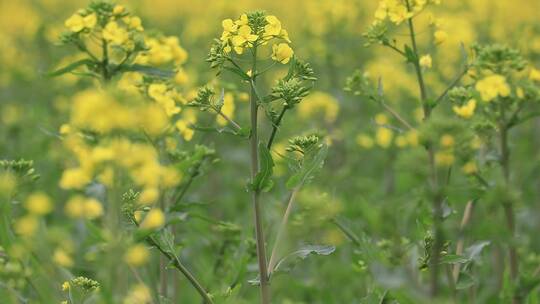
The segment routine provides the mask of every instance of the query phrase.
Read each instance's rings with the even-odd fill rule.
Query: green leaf
[[[444,256],[440,259],[440,263],[443,264],[463,264],[468,262],[471,260],[466,257],[459,255],[457,255],[449,254]]]
[[[300,261],[304,260],[311,255],[321,255],[326,256],[332,254],[335,250],[335,246],[327,245],[309,245],[302,248],[287,255],[278,262],[275,267],[274,272],[288,272],[294,268]]]
[[[243,79],[247,81],[251,80],[250,79],[250,78],[246,73],[235,67],[224,67],[222,68],[233,73],[239,76]]]
[[[49,77],[57,77],[70,72],[82,66],[87,66],[89,67],[95,65],[96,63],[90,59],[83,59],[74,62],[66,66],[55,71],[51,72],[46,75]]]
[[[172,71],[160,69],[154,67],[135,64],[131,65],[122,65],[120,69],[118,70],[123,71],[127,71],[138,72],[152,76],[155,76],[165,78],[170,78],[174,76],[176,74]]]
[[[462,272],[459,277],[458,281],[456,285],[456,289],[459,290],[466,289],[476,284],[476,279],[468,273]]]
[[[292,189],[296,187],[301,185],[313,177],[316,171],[320,169],[323,165],[327,155],[328,147],[324,145],[314,154],[316,155],[312,155],[309,152],[304,158],[303,164],[297,173],[290,177],[286,184],[289,189]]]
[[[255,177],[252,186],[252,191],[260,191],[267,192],[271,189],[273,185],[273,181],[271,179],[273,172],[274,163],[270,152],[264,143],[259,143],[258,149],[259,153],[260,163],[260,167],[259,171]]]
[[[404,48],[405,50],[405,55],[407,59],[407,62],[411,63],[415,64],[414,63],[418,62],[418,58],[416,54],[413,50],[412,48],[405,44]]]

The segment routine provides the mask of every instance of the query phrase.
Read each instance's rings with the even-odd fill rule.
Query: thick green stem
[[[503,204],[507,227],[510,233],[511,239],[508,245],[509,262],[510,270],[510,276],[511,280],[515,285],[519,279],[519,259],[515,244],[513,244],[515,237],[515,216],[513,208],[513,202],[509,201],[505,201]],[[500,162],[506,187],[509,187],[510,181],[510,171],[508,139],[508,129],[505,124],[500,124],[500,149],[501,155]],[[512,303],[521,303],[522,301],[518,293],[514,291]]]
[[[270,289],[267,269],[267,265],[263,224],[262,207],[260,203],[260,190],[252,190],[252,202],[254,210],[256,241],[257,253],[259,269],[260,281],[261,304],[270,304]],[[250,92],[250,116],[251,126],[250,147],[251,169],[251,180],[254,181],[259,170],[258,139],[258,104],[255,89],[256,82],[257,54],[257,47],[253,46],[253,51],[252,80],[252,84]]]
[[[436,297],[438,293],[439,265],[440,252],[443,246],[442,213],[442,203],[440,190],[438,184],[437,172],[435,162],[435,153],[432,143],[427,143],[426,148],[428,153],[430,172],[430,181],[431,193],[433,196],[432,206],[433,210],[434,231],[434,244],[430,264],[431,275],[430,288],[430,293],[432,297]],[[432,108],[428,101],[426,88],[419,60],[419,55],[413,21],[412,18],[408,18],[408,24],[412,47],[415,57],[413,63],[416,72],[423,109],[424,115],[424,121],[430,118]],[[410,2],[406,0],[407,10],[411,11]]]
[[[108,48],[108,44],[106,40],[102,39],[102,56],[101,68],[102,76],[105,82],[109,82],[110,78],[109,72],[108,69],[109,63]]]

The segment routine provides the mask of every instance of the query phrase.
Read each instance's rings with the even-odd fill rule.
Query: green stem
[[[284,235],[287,227],[288,220],[292,211],[293,206],[296,198],[296,196],[302,186],[300,185],[293,189],[289,197],[288,203],[280,225],[278,231],[270,257],[268,271],[270,276],[273,272],[277,262],[277,254]]]
[[[103,56],[101,64],[102,74],[104,81],[107,82],[110,80],[110,76],[108,70],[109,63],[108,50],[108,44],[106,40],[104,39],[102,39],[102,54]]]
[[[190,271],[184,266],[176,255],[169,252],[165,250],[151,237],[147,237],[147,242],[151,245],[155,247],[166,257],[172,262],[173,266],[179,270],[188,280],[201,296],[206,304],[214,304],[213,300],[210,297],[202,285],[198,281]]]
[[[515,216],[513,208],[513,202],[509,201],[505,201],[503,204],[507,227],[511,236],[511,240],[508,245],[508,249],[510,270],[510,278],[515,286],[519,279],[519,259],[515,244],[513,244],[515,237]],[[507,188],[510,186],[510,168],[509,157],[510,153],[508,143],[508,129],[505,123],[500,123],[500,143],[501,157],[500,162],[503,173],[504,181]],[[521,303],[522,299],[515,289],[513,292],[512,304]]]
[[[273,128],[267,144],[267,147],[270,151],[270,147],[271,148],[276,135],[282,120],[284,115],[288,108],[287,106],[284,106],[279,115],[276,122],[273,124]]]
[[[257,253],[259,269],[260,281],[261,304],[270,304],[270,291],[269,280],[267,270],[267,264],[265,246],[265,242],[263,226],[262,207],[260,204],[260,190],[252,190],[252,201],[254,210],[256,241]],[[258,139],[257,126],[258,128],[258,104],[255,91],[256,79],[257,57],[257,48],[255,45],[252,50],[253,57],[252,70],[252,83],[250,93],[250,110],[251,132],[250,140],[251,178],[253,183],[259,170]]]
[[[439,265],[440,252],[443,246],[442,215],[442,207],[438,184],[437,172],[435,164],[435,153],[432,143],[427,143],[426,146],[428,153],[430,172],[430,178],[431,190],[433,197],[432,205],[433,205],[434,239],[434,245],[432,251],[432,257],[430,261],[431,278],[430,285],[430,293],[432,297],[436,297],[438,293]],[[419,60],[419,55],[413,21],[412,18],[408,18],[408,24],[412,47],[415,57],[413,63],[416,72],[423,109],[424,115],[424,121],[428,120],[431,114],[432,109],[430,104],[428,103],[427,92]],[[411,11],[409,0],[406,0],[407,10]]]

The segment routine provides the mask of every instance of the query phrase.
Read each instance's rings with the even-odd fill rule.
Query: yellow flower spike
[[[283,64],[287,64],[290,60],[294,54],[294,53],[293,49],[287,44],[285,43],[281,43],[276,45],[276,44],[272,46],[272,59],[279,62]]]
[[[140,227],[143,229],[153,230],[161,228],[165,223],[165,216],[161,209],[156,208],[151,210],[150,210],[144,219]]]
[[[474,114],[476,107],[476,103],[477,103],[475,99],[470,99],[467,103],[461,106],[453,106],[453,111],[459,116],[463,118],[467,119],[471,118]]]
[[[476,87],[475,85],[476,90],[480,93],[483,101],[488,102],[492,101],[494,99],[499,96],[506,97],[510,95],[510,88],[506,81],[506,79],[503,75],[494,74],[489,76],[488,76],[477,82]]]
[[[131,266],[138,267],[144,265],[148,260],[150,255],[148,250],[147,247],[141,244],[137,244],[130,247],[129,247],[124,256],[124,261]]]
[[[26,200],[24,206],[29,212],[35,215],[42,216],[47,214],[51,212],[53,208],[50,198],[44,193],[40,192],[37,192],[30,195]]]
[[[421,57],[419,61],[420,66],[427,69],[432,67],[432,58],[429,54]]]

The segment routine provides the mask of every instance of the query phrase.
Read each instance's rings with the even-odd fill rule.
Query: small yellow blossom
[[[394,136],[393,131],[387,128],[383,127],[379,127],[376,132],[376,142],[380,147],[384,148],[388,148],[391,144]]]
[[[462,171],[466,174],[473,174],[477,172],[478,170],[475,162],[473,161],[469,161],[462,167]]]
[[[388,124],[389,121],[387,116],[385,114],[381,113],[380,113],[375,116],[375,119],[374,119],[377,125],[384,125]]]
[[[459,116],[463,118],[467,119],[473,116],[474,113],[476,108],[476,100],[474,99],[470,99],[467,103],[461,106],[453,106],[453,111]]]
[[[419,61],[420,66],[426,68],[431,68],[432,66],[432,58],[429,54],[421,57]]]
[[[279,62],[283,64],[287,64],[290,60],[294,54],[293,50],[288,44],[284,43],[279,43],[281,44],[273,45],[272,48],[272,59]]]
[[[247,25],[244,25],[240,26],[236,35],[232,37],[232,43],[237,54],[242,54],[243,52],[243,48],[248,44],[257,40],[258,39],[258,35],[252,34],[252,29]]]
[[[159,209],[157,208],[153,208],[155,209],[150,210],[144,219],[140,227],[143,229],[150,229],[148,230],[158,229],[162,227],[165,223],[165,216],[163,212]]]
[[[263,28],[265,29],[264,36],[276,36],[280,35],[282,29],[280,20],[275,16],[271,15],[270,16],[266,16],[267,25]]]
[[[69,290],[70,286],[70,285],[68,281],[64,281],[62,285],[61,284],[62,291],[65,291]]]
[[[7,196],[11,194],[15,188],[16,186],[16,179],[14,175],[12,173],[8,172],[2,172],[4,173],[0,173],[0,196],[1,198],[3,194]]]
[[[455,142],[454,138],[453,136],[448,134],[444,134],[440,139],[440,143],[442,147],[449,148],[453,146]]]
[[[529,78],[530,80],[540,82],[540,70],[533,68],[532,68],[529,74]]]
[[[124,6],[120,5],[115,5],[115,7],[113,9],[113,14],[118,15],[124,13],[125,9]]]
[[[156,203],[158,198],[159,198],[159,190],[156,188],[152,187],[150,188],[144,189],[138,197],[138,203],[142,205],[151,205]]]
[[[483,101],[488,102],[494,99],[499,96],[506,97],[510,95],[510,88],[506,81],[505,77],[497,74],[493,74],[482,79],[478,81],[475,87],[478,92],[480,92]]]
[[[123,44],[124,43],[129,39],[129,35],[127,31],[123,28],[119,26],[117,22],[113,21],[109,21],[103,30],[103,38],[108,41],[114,44],[119,45]]]

